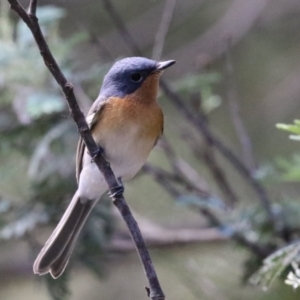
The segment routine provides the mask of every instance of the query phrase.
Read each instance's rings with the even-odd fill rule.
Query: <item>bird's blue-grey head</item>
[[[151,74],[155,72],[160,72],[175,63],[174,60],[159,62],[145,58],[141,57],[129,57],[120,60],[115,63],[111,68],[104,78],[102,86],[100,91],[100,95],[106,98],[111,97],[120,97],[122,98],[129,94],[134,93],[142,84],[148,77]]]

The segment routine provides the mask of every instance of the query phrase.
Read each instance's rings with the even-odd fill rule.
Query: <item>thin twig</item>
[[[176,229],[169,229],[161,228],[160,230],[148,235],[143,231],[144,238],[147,243],[147,246],[153,248],[170,247],[174,247],[187,244],[198,243],[202,243],[221,242],[228,241],[229,237],[223,234],[218,228]],[[133,251],[135,248],[132,239],[123,236],[117,237],[112,238],[112,239],[107,247],[109,251],[122,252],[126,252]],[[143,230],[142,226],[141,228],[142,232]]]
[[[192,149],[196,157],[202,159],[207,166],[212,175],[219,187],[225,199],[227,199],[227,203],[232,207],[235,205],[238,200],[238,198],[233,188],[232,189],[230,184],[226,177],[225,173],[218,162],[215,156],[215,150],[209,139],[204,139],[205,144],[203,152],[199,149],[201,149],[197,143],[197,142],[192,136],[190,132],[186,132],[183,136],[188,142]],[[200,93],[191,96],[194,103],[199,103],[198,108],[200,118],[202,118],[204,123],[208,126],[208,119],[204,112],[201,103]]]
[[[191,148],[195,156],[202,160],[206,164],[214,179],[222,193],[226,203],[232,208],[238,201],[238,198],[235,193],[227,179],[224,172],[218,163],[215,157],[214,151],[215,149],[205,140],[204,150],[202,151],[198,144],[195,140],[190,134],[186,132],[184,138],[188,144]]]
[[[92,33],[90,33],[90,39],[89,39],[91,44],[93,45],[97,52],[97,55],[101,58],[103,57],[109,60],[113,60],[113,57],[110,52],[101,41],[99,37]]]
[[[232,122],[233,122],[234,128],[242,149],[243,158],[248,168],[251,172],[253,174],[256,168],[256,165],[253,150],[253,145],[242,118],[239,106],[238,96],[236,82],[235,80],[232,59],[230,51],[230,46],[229,44],[228,49],[225,53],[225,80],[226,88],[225,86],[227,100]]]
[[[165,153],[165,155],[169,162],[173,170],[173,172],[176,176],[176,178],[180,178],[180,181],[185,183],[188,188],[192,191],[195,190],[199,194],[204,197],[206,197],[210,194],[209,187],[205,180],[200,177],[196,170],[191,167],[185,160],[178,156],[174,150],[166,137],[162,137],[160,144]]]
[[[270,249],[259,244],[251,241],[246,238],[242,233],[236,231],[232,233],[231,238],[238,243],[246,248],[250,249],[256,256],[262,259],[269,255],[274,249]],[[165,189],[173,198],[177,198],[180,196],[180,192],[171,185],[168,182],[164,177],[156,173],[152,173],[153,177],[157,183]],[[211,226],[215,226],[224,229],[225,225],[220,219],[213,211],[208,208],[200,208],[199,211],[205,218],[209,220]]]
[[[171,22],[176,4],[176,0],[166,0],[166,2],[162,17],[155,39],[152,55],[152,59],[157,61],[161,59],[163,49],[166,36]]]
[[[23,21],[27,24],[33,35],[46,65],[53,76],[61,88],[68,103],[69,108],[76,123],[80,134],[84,141],[89,152],[94,159],[97,166],[102,173],[108,185],[110,193],[114,196],[114,191],[118,190],[119,186],[118,182],[111,169],[109,164],[104,158],[99,148],[96,144],[92,137],[84,116],[79,107],[74,94],[72,85],[66,79],[61,71],[48,46],[43,35],[36,16],[34,15],[29,15],[18,2],[17,0],[8,0],[12,9],[16,11]],[[148,279],[149,285],[149,297],[154,300],[164,300],[165,297],[161,288],[154,268],[147,248],[143,239],[139,228],[121,192],[113,197],[114,205],[118,208],[130,231],[133,239],[135,243]]]
[[[156,177],[163,178],[163,180],[167,181],[171,184],[179,184],[184,187],[184,188],[190,192],[193,192],[205,198],[209,196],[209,192],[201,190],[188,180],[183,176],[177,173],[171,173],[160,168],[149,164],[145,164],[142,169],[145,173],[150,174]]]
[[[254,0],[248,1],[234,0],[230,1],[230,5],[223,15],[219,17],[215,23],[202,34],[198,37],[190,40],[191,41],[186,40],[181,46],[174,49],[169,53],[172,57],[176,57],[178,61],[177,67],[186,69],[190,68],[195,69],[195,66],[201,69],[212,64],[216,60],[226,52],[227,45],[224,42],[230,34],[232,46],[236,45],[254,26],[270,2],[269,0]],[[203,1],[207,3],[209,1]]]
[[[176,199],[177,198],[181,195],[180,191],[172,184],[168,177],[165,176],[165,173],[160,172],[154,167],[148,164],[145,164],[142,169],[144,171],[149,174],[166,189],[171,196]]]
[[[120,17],[118,13],[110,0],[103,0],[104,7],[111,17],[120,33],[121,38],[122,38],[127,45],[130,45],[130,50],[134,52],[135,55],[141,56],[142,54],[139,48],[134,39],[128,30],[123,21]]]

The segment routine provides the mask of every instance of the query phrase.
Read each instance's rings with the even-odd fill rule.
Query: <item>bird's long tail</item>
[[[77,192],[76,192],[70,204],[59,223],[34,262],[33,269],[35,274],[43,275],[49,272],[53,278],[59,277],[63,272],[69,260],[79,234],[86,220],[92,209],[96,203],[96,201],[86,200],[88,201],[81,202]]]

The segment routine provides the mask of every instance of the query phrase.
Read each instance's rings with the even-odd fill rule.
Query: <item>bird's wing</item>
[[[105,106],[106,101],[107,100],[100,97],[98,97],[91,107],[87,115],[86,120],[91,131],[96,123],[99,119],[103,111]],[[77,147],[76,162],[76,176],[77,182],[79,181],[79,177],[82,169],[83,158],[85,150],[85,144],[82,138],[80,136]]]

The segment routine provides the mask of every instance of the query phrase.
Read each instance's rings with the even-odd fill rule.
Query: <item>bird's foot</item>
[[[115,187],[111,189],[109,193],[111,198],[114,198],[123,194],[125,189],[124,190],[124,186],[122,182],[121,178],[118,178],[118,182],[119,182],[118,186]]]

